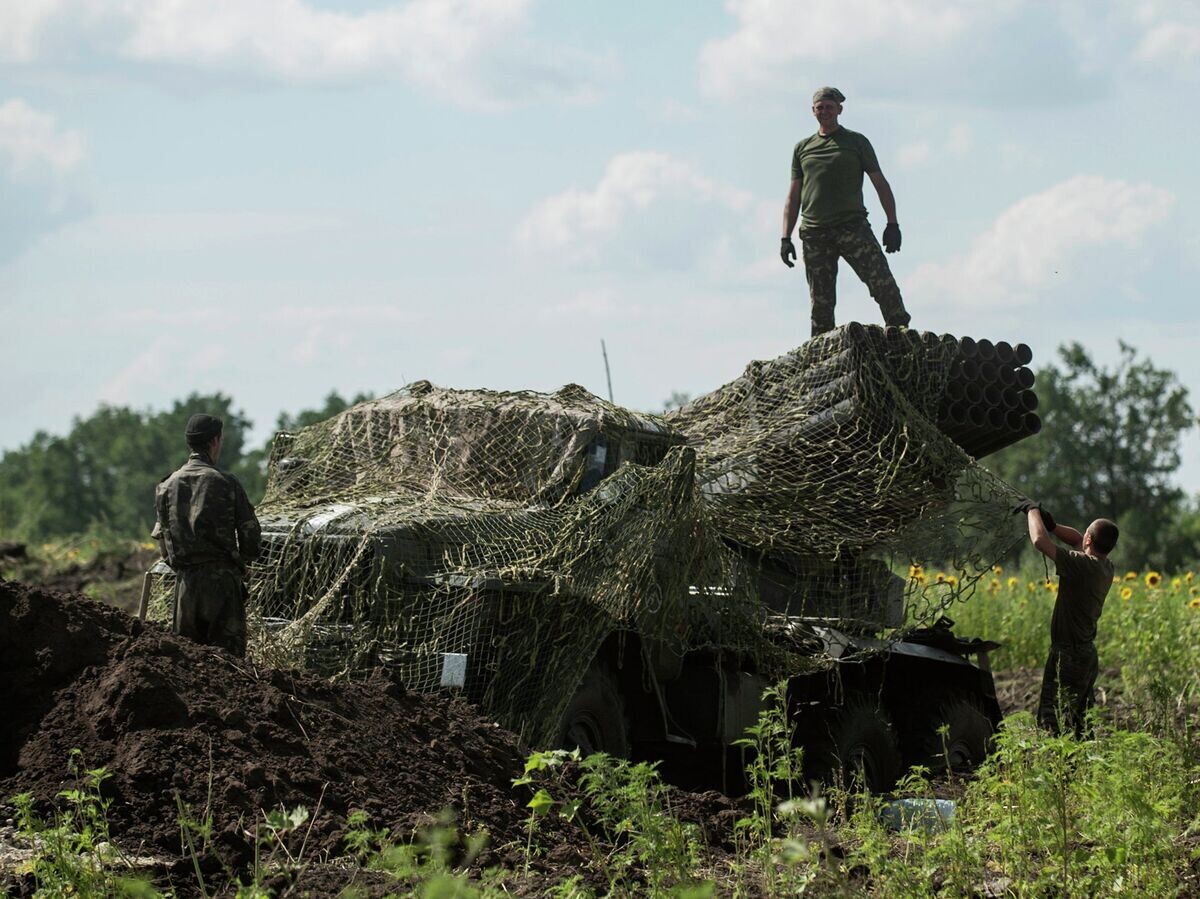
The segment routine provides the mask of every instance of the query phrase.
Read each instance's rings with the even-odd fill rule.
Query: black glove
[[[781,249],[780,253],[782,261],[790,268],[794,266],[794,262],[789,260],[794,260],[797,254],[794,243],[790,237],[783,237],[781,241]]]
[[[901,233],[897,223],[888,223],[883,232],[882,239],[883,245],[887,253],[891,253],[898,252],[901,247]]]
[[[1027,498],[1023,498],[1012,509],[1012,514],[1027,514],[1031,509],[1035,507],[1035,503]]]
[[[1049,511],[1042,507],[1040,503],[1035,507],[1039,510],[1044,525],[1049,533],[1053,533],[1056,528],[1056,521]]]

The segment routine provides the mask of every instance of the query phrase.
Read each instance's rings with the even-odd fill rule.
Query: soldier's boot
[[[830,309],[830,314],[826,315],[818,315],[816,309],[814,309],[811,321],[811,336],[815,337],[833,330],[836,326]]]
[[[906,310],[898,288],[893,281],[889,288],[880,290],[878,294],[873,297],[881,309],[886,326],[907,327],[910,323],[911,317]]]

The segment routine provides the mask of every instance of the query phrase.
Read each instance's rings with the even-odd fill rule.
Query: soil
[[[85,768],[106,768],[104,795],[113,801],[108,815],[113,835],[127,851],[173,856],[183,877],[191,864],[180,857],[179,802],[197,819],[212,814],[214,840],[202,863],[211,874],[241,870],[253,854],[254,828],[265,810],[306,806],[313,815],[303,835],[309,855],[331,857],[343,853],[347,816],[354,809],[366,810],[373,826],[406,840],[442,810],[451,809],[462,832],[487,829],[490,847],[476,865],[515,865],[526,838],[528,787],[514,789],[511,781],[522,773],[526,751],[513,736],[455,697],[413,694],[380,674],[366,683],[333,683],[297,672],[259,669],[222,651],[201,646],[88,598],[0,580],[0,679],[8,685],[8,719],[0,735],[0,798],[28,791],[44,804],[79,782],[69,763],[76,749]],[[552,880],[586,869],[582,833],[553,816],[540,822],[537,835],[544,851],[534,862]]]

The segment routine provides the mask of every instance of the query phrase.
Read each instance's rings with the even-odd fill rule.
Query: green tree
[[[1113,518],[1123,531],[1116,555],[1122,565],[1174,567],[1194,561],[1200,542],[1195,514],[1174,478],[1179,466],[1181,438],[1197,423],[1186,391],[1173,372],[1157,368],[1125,342],[1120,342],[1120,359],[1114,368],[1099,366],[1078,342],[1059,348],[1061,367],[1050,365],[1038,373],[1038,392],[1043,426],[1040,434],[996,454],[985,464],[1028,495],[1045,503],[1064,524],[1085,525],[1098,516]]]
[[[39,431],[29,444],[0,456],[0,531],[29,539],[43,539],[74,534],[99,527],[123,536],[145,537],[155,521],[153,498],[156,484],[186,459],[187,449],[184,434],[187,418],[199,410],[223,417],[225,424],[221,468],[236,470],[241,463],[246,433],[252,422],[233,408],[232,399],[220,393],[212,395],[193,394],[161,412],[103,405],[89,417],[75,419],[67,436],[54,436]]]

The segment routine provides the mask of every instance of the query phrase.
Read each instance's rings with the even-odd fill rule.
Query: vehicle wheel
[[[935,771],[947,770],[960,771],[970,770],[983,762],[991,746],[993,727],[991,722],[976,702],[964,695],[956,694],[948,697],[938,704],[936,713],[925,720],[919,736],[919,751],[916,761]],[[944,737],[939,731],[944,724],[948,730]]]
[[[901,770],[901,758],[896,734],[886,713],[874,698],[862,694],[849,696],[845,704],[825,718],[824,733],[817,734],[815,739],[806,741],[806,752],[810,760],[806,767],[811,776],[829,783],[841,785],[852,791],[864,789],[873,793],[884,793],[894,786]]]
[[[629,754],[628,736],[622,699],[614,677],[608,667],[599,663],[592,664],[561,718],[559,745],[566,749],[580,749],[584,756],[600,752],[625,759]]]

